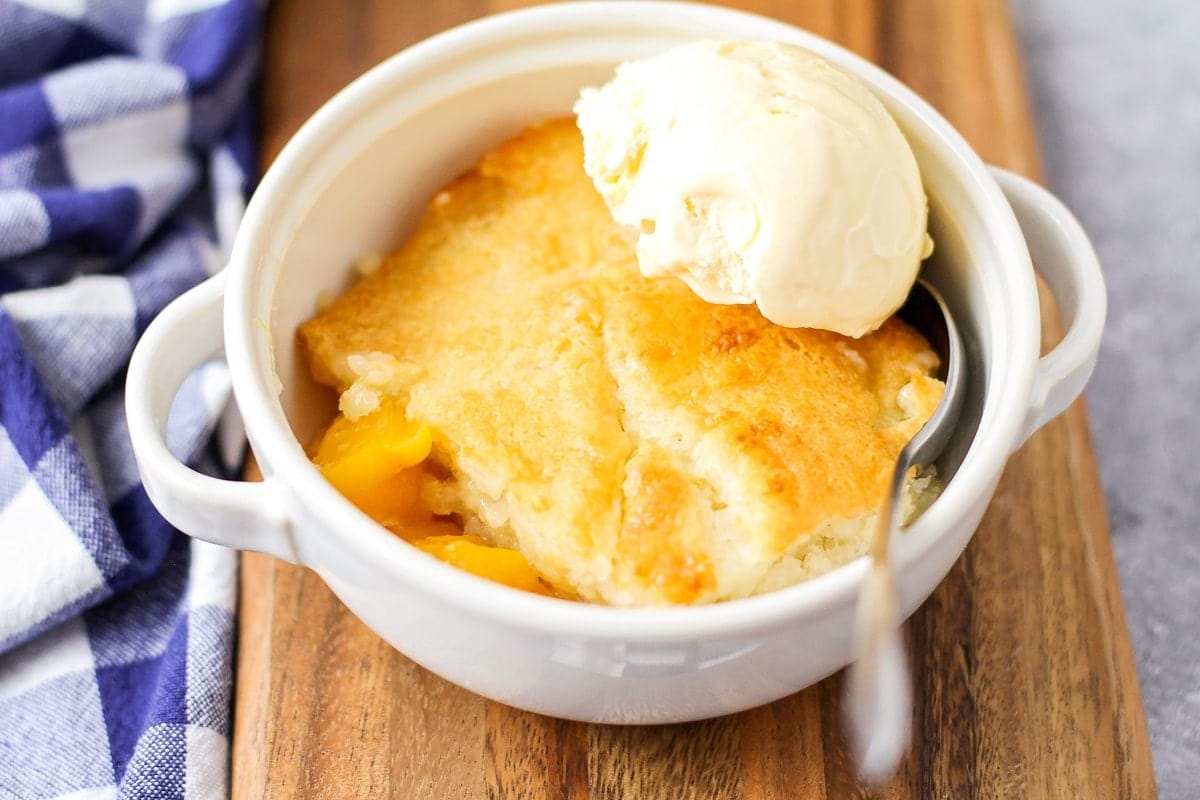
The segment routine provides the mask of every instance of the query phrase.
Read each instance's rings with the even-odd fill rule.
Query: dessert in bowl
[[[673,276],[643,277],[631,244],[584,173],[582,139],[572,118],[537,123],[486,154],[477,166],[436,194],[408,242],[300,328],[301,350],[318,381],[340,392],[342,413],[316,455],[327,477],[371,516],[421,548],[497,577],[507,571],[486,561],[524,556],[543,578],[540,584],[525,568],[507,567],[512,584],[615,605],[688,604],[749,596],[818,574],[864,553],[897,454],[932,413],[942,393],[935,354],[918,333],[896,318],[859,340],[824,330],[776,326],[753,306],[707,304]],[[933,479],[923,474],[910,480],[906,498],[914,511],[932,500]],[[405,457],[407,439],[425,434],[430,441],[420,465]],[[396,429],[397,459],[377,457],[385,424]],[[364,431],[334,459],[326,441]],[[369,462],[342,476],[347,461]],[[453,539],[455,527],[468,533],[466,541]]]
[[[128,402],[131,434],[150,496],[168,518],[192,535],[284,557],[315,569],[354,613],[405,654],[451,680],[502,702],[559,716],[603,722],[665,722],[710,716],[758,705],[810,684],[849,662],[853,603],[864,565],[860,560],[798,585],[730,602],[667,608],[616,608],[536,596],[485,581],[430,558],[388,532],[344,499],[308,459],[304,447],[333,414],[295,348],[295,330],[314,313],[319,297],[340,294],[348,284],[348,265],[365,253],[392,252],[412,233],[427,199],[484,154],[534,121],[567,115],[581,87],[603,82],[617,63],[653,54],[681,42],[713,37],[790,41],[817,52],[865,81],[897,120],[916,154],[930,199],[930,226],[939,249],[925,270],[948,297],[962,326],[975,375],[964,422],[939,466],[945,489],[902,538],[897,554],[901,605],[908,614],[932,591],[965,546],[985,508],[1008,453],[1079,393],[1094,359],[1103,317],[1103,288],[1089,244],[1067,212],[1040,189],[1008,175],[993,176],[937,113],[885,74],[822,39],[760,17],[699,6],[608,3],[553,6],[492,18],[443,34],[395,57],[347,88],[313,117],[280,155],[250,204],[227,271],[177,301],[149,329],[130,367]],[[224,346],[233,374],[235,394],[265,478],[262,484],[223,482],[194,474],[171,458],[161,440],[169,400],[190,368]],[[1068,301],[1069,334],[1052,353],[1038,360],[1038,303],[1029,256],[1031,248],[1060,299]]]

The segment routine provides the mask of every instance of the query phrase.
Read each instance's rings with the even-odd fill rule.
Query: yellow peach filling
[[[408,420],[399,404],[385,399],[377,410],[352,421],[340,413],[318,441],[312,460],[334,487],[368,516],[423,551],[447,563],[502,584],[543,595],[555,595],[552,589],[521,553],[512,549],[490,545],[477,536],[465,534],[453,520],[433,515],[419,497],[433,438],[427,425]]]

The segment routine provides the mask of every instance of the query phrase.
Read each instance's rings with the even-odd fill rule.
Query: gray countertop
[[[1200,3],[1193,0],[1014,0],[1014,17],[1024,49],[1049,185],[1075,211],[1093,238],[1105,270],[1110,306],[1103,349],[1086,397],[1110,516],[1117,562],[1148,720],[1156,773],[1162,798],[1196,798],[1200,767],[1200,471],[1193,464],[1200,449],[1200,367],[1200,67]]]

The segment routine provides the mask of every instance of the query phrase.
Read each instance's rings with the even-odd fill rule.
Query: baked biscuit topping
[[[533,126],[484,157],[478,166],[439,193],[408,243],[299,330],[316,379],[362,400],[363,354],[389,356],[405,379],[383,390],[407,418],[428,426],[432,446],[420,479],[420,500],[431,514],[456,521],[480,542],[518,550],[555,587],[588,600],[623,605],[700,603],[745,596],[814,575],[862,553],[898,451],[932,413],[941,395],[936,356],[917,333],[895,318],[857,341],[826,331],[781,328],[766,321],[753,306],[710,306],[673,278],[647,279],[640,274],[633,249],[583,171],[580,137],[571,119]],[[914,501],[928,496],[927,480],[909,485]]]

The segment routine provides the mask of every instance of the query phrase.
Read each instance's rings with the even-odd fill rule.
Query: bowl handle
[[[172,525],[199,539],[234,548],[263,552],[296,563],[289,521],[275,485],[269,478],[261,482],[228,481],[204,475],[183,464],[166,448],[165,434],[169,409],[184,379],[198,366],[221,351],[223,346],[223,307],[225,279],[224,270],[173,301],[150,324],[133,352],[126,380],[126,413],[133,450],[149,499]]]
[[[1010,203],[1022,230],[1036,270],[1042,275],[1054,296],[1066,326],[1066,333],[1060,342],[1038,362],[1034,377],[1029,407],[1018,447],[1048,421],[1064,411],[1081,393],[1092,373],[1100,346],[1107,305],[1104,279],[1095,250],[1079,222],[1060,200],[1040,185],[1006,170],[993,167],[991,172]]]

